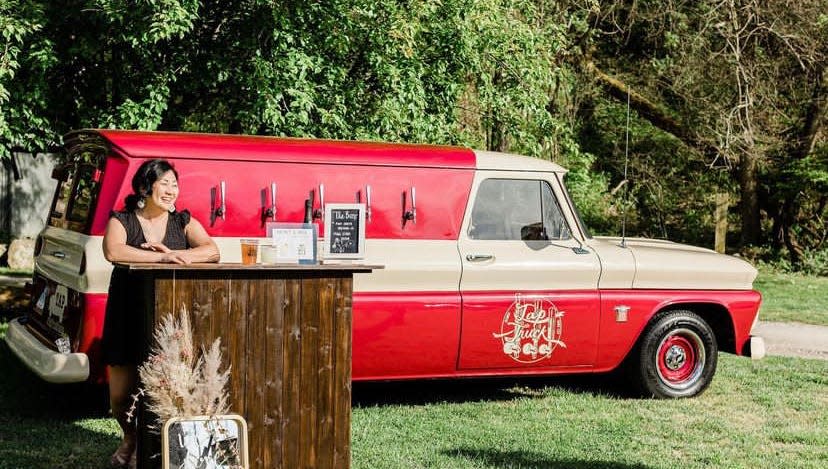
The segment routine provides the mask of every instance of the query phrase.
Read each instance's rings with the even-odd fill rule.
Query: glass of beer
[[[255,264],[257,260],[258,248],[258,239],[240,239],[241,247],[241,256],[242,264],[247,265]]]

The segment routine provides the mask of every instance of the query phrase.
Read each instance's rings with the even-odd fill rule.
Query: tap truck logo
[[[515,294],[515,300],[506,311],[501,326],[501,333],[493,333],[493,337],[501,339],[503,352],[512,357],[516,361],[522,363],[534,363],[544,359],[550,358],[553,352],[558,346],[566,348],[565,344],[561,339],[564,312],[557,309],[555,305],[546,299],[536,299],[528,302],[524,301],[520,294]]]

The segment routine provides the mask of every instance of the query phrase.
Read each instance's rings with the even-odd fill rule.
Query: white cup
[[[278,251],[277,246],[273,245],[261,245],[260,248],[261,256],[261,260],[262,264],[273,264],[277,263],[277,257]]]

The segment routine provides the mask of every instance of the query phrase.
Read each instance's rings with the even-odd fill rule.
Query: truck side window
[[[571,235],[551,188],[547,182],[539,180],[486,179],[480,185],[472,212],[469,233],[470,239],[487,240],[555,240],[568,239]]]

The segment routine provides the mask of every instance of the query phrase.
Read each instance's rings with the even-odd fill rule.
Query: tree
[[[0,160],[9,158],[12,151],[42,152],[53,148],[57,139],[47,120],[48,106],[44,93],[46,72],[55,62],[49,39],[43,33],[46,20],[40,2],[20,0],[0,0],[0,78]]]
[[[824,90],[818,77],[824,68],[827,37],[826,18],[820,1],[789,2],[783,1],[716,0],[690,3],[652,1],[604,2],[593,23],[600,35],[585,62],[595,68],[597,80],[614,96],[620,97],[630,84],[642,99],[631,100],[640,115],[695,149],[699,160],[711,165],[721,164],[732,169],[732,179],[739,184],[742,245],[765,243],[759,209],[780,226],[776,232],[786,240],[792,258],[795,262],[802,254],[791,241],[802,226],[795,201],[802,196],[785,195],[788,205],[778,200],[785,184],[809,188],[813,181],[807,174],[786,169],[819,150],[824,143],[819,137],[819,126],[824,117],[824,108],[811,103],[824,103]],[[823,217],[824,206],[808,204],[817,210],[811,217]],[[809,142],[806,152],[800,142]]]
[[[43,77],[31,87],[38,99],[38,125],[51,143],[68,130],[87,127],[179,130],[458,144],[515,152],[556,160],[572,167],[577,196],[603,192],[602,178],[588,174],[592,156],[581,153],[574,137],[570,99],[576,80],[563,59],[573,46],[566,36],[568,25],[583,23],[587,15],[535,1],[473,0],[430,0],[409,3],[390,0],[327,0],[316,2],[153,0],[126,2],[115,0],[71,0],[60,2],[26,2],[32,9],[31,38],[18,40],[39,41],[49,61],[27,61],[13,80],[12,86],[30,86],[19,77]],[[13,93],[7,105],[11,112],[21,112],[29,103]],[[19,139],[18,126],[10,131]]]

